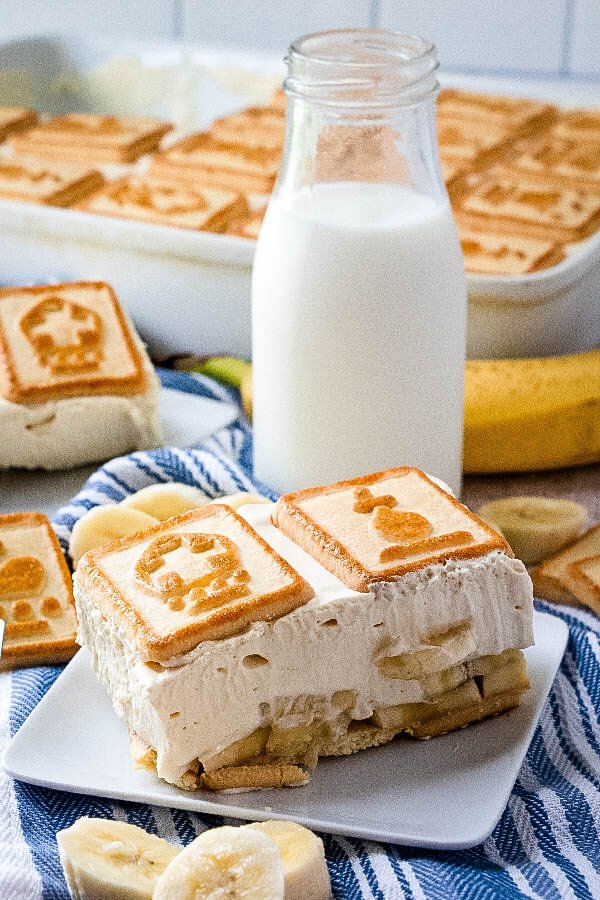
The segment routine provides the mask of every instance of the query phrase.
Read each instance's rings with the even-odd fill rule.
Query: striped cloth
[[[539,604],[539,608],[561,617],[571,629],[567,652],[504,815],[488,841],[475,849],[459,852],[434,852],[324,835],[335,898],[391,900],[398,898],[556,898],[600,898],[600,623],[588,612]],[[223,822],[221,818],[144,805],[77,796],[14,782],[0,774],[0,899],[68,898],[57,852],[55,834],[84,814],[130,821],[174,842],[186,844],[200,832]],[[201,449],[142,452],[111,461],[91,477],[77,497],[56,515],[55,527],[64,548],[75,520],[94,505],[115,502],[147,484],[175,480],[199,486],[210,495],[251,489],[251,433],[242,420],[212,437]],[[61,667],[42,667],[0,675],[0,747],[18,728],[60,674]],[[233,394],[210,380],[162,372],[163,384],[230,401]]]

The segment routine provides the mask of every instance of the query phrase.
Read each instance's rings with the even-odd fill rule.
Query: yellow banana
[[[464,470],[470,473],[517,471],[531,471],[580,465],[600,460],[600,350],[557,357],[510,360],[470,360],[466,366],[465,393]]]

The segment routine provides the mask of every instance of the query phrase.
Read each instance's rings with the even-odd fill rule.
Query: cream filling
[[[316,596],[307,604],[271,623],[259,622],[232,638],[205,642],[186,655],[160,664],[143,662],[134,647],[123,637],[118,616],[104,618],[76,574],[75,594],[80,623],[79,641],[90,648],[93,667],[112,699],[116,711],[157,753],[158,776],[176,783],[196,759],[209,766],[211,758],[260,727],[276,723],[282,729],[324,720],[334,728],[340,717],[340,706],[333,695],[341,691],[351,691],[355,701],[344,713],[357,720],[369,718],[379,708],[428,699],[421,680],[401,667],[400,673],[411,677],[390,677],[389,657],[429,650],[421,659],[432,671],[485,655],[496,655],[509,648],[524,648],[533,642],[531,582],[523,564],[497,551],[479,558],[429,566],[390,582],[374,584],[369,595],[350,590],[270,523],[271,506],[242,507],[241,514],[312,585]],[[462,624],[459,634],[444,642],[442,655],[431,651],[431,638]]]
[[[161,443],[162,431],[158,415],[158,379],[144,351],[144,369],[149,383],[146,392],[129,395],[95,395],[55,399],[35,404],[17,404],[0,397],[0,429],[5,437],[0,443],[0,468],[18,467],[27,468],[62,469],[107,459],[131,450],[153,448]]]

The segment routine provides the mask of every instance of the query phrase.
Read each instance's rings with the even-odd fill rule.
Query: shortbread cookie
[[[596,143],[600,142],[600,109],[587,109],[561,110],[553,127],[557,135],[570,139]]]
[[[228,225],[227,234],[228,234],[253,240],[257,240],[264,218],[265,210],[263,209],[251,213],[247,216],[241,219],[235,220]]]
[[[282,151],[285,131],[285,118],[278,112],[268,107],[250,107],[241,112],[218,119],[210,126],[210,133],[218,141],[226,143],[242,145],[251,148],[261,148]]]
[[[600,604],[597,604],[595,592],[591,583],[595,577],[596,569],[595,564],[590,564],[589,569],[587,562],[600,554],[600,525],[595,525],[567,547],[549,558],[531,571],[535,595],[555,602],[571,604],[581,602],[589,606],[600,614]],[[583,561],[587,561],[582,572],[578,567]]]
[[[519,174],[544,181],[555,179],[558,184],[564,184],[600,191],[600,129],[597,141],[584,141],[575,136],[565,137],[557,133],[555,129],[550,129],[540,134],[518,141],[513,147],[510,155],[503,160],[503,166]]]
[[[246,200],[236,193],[197,187],[181,179],[177,184],[149,176],[130,176],[108,184],[101,190],[77,205],[78,209],[97,214],[137,220],[149,223],[189,229],[219,232],[225,229],[230,219],[239,217],[247,212]]]
[[[230,636],[256,620],[272,620],[307,602],[313,593],[308,584],[280,557],[230,507],[210,505],[177,517],[85,555],[77,568],[79,583],[100,607],[121,618],[121,626],[146,660],[164,660],[189,651],[201,642]]]
[[[591,235],[600,225],[600,193],[560,183],[555,179],[531,179],[503,170],[486,173],[467,179],[466,189],[456,201],[457,213],[465,224],[484,229],[491,220],[495,231],[557,241],[575,241]]]
[[[101,282],[78,282],[27,288],[7,288],[0,290],[0,433],[6,436],[0,443],[0,467],[63,468],[100,460],[131,450],[157,446],[162,437],[158,414],[158,381],[143,346],[120,306],[110,286]]]
[[[47,159],[61,159],[71,161],[118,163],[127,163],[135,161],[142,155],[156,149],[162,138],[173,126],[169,123],[158,119],[128,116],[99,115],[86,113],[72,113],[61,116],[57,116],[42,123],[13,139],[12,145],[15,153]]]
[[[479,121],[462,120],[454,117],[438,116],[438,137],[440,149],[446,159],[450,160],[454,159],[459,163],[467,163],[471,164],[477,161],[489,161],[503,146],[511,134],[511,128],[505,124],[487,123],[484,129]]]
[[[4,141],[10,135],[15,134],[35,125],[39,119],[34,109],[12,106],[0,106],[0,142]]]
[[[0,197],[3,198],[63,207],[67,206],[89,194],[103,185],[105,179],[98,171],[56,162],[48,163],[36,160],[8,157],[0,159]]]
[[[439,113],[449,118],[469,120],[479,122],[483,131],[490,125],[509,126],[514,132],[538,128],[552,121],[556,114],[556,108],[551,104],[525,98],[510,97],[503,95],[488,94],[453,88],[444,88],[439,95],[437,104]]]
[[[482,556],[494,550],[510,551],[508,545],[496,532],[418,470],[410,467],[402,467],[323,487],[313,488],[281,496],[275,507],[274,522],[289,537],[352,589],[367,592],[374,582],[387,581],[415,570],[451,559],[467,559]]]
[[[186,178],[194,184],[205,185],[226,190],[269,193],[274,183],[280,160],[280,150],[261,147],[250,147],[239,144],[219,141],[210,133],[197,133],[188,136],[155,157],[151,166],[151,173],[157,176],[175,178],[179,184]]]
[[[600,616],[600,553],[572,563],[568,566],[569,585],[577,599]]]
[[[20,666],[50,664],[65,662],[77,651],[76,635],[77,623],[73,600],[70,575],[56,537],[47,518],[42,514],[26,512],[0,516],[0,617],[5,623],[4,640],[0,655],[0,670]]]
[[[562,245],[550,240],[542,240],[510,234],[495,234],[493,228],[494,224],[491,220],[486,230],[475,229],[464,226],[458,217],[460,239],[466,271],[475,274],[506,275],[520,275],[545,269],[558,264],[566,257]]]

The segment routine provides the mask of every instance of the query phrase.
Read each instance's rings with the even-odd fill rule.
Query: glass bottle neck
[[[288,96],[284,153],[276,190],[281,196],[323,182],[356,182],[389,183],[403,186],[446,203],[447,195],[439,164],[435,119],[435,92],[430,94],[419,102],[408,105],[377,107],[361,106],[344,108],[316,103],[297,95]]]

